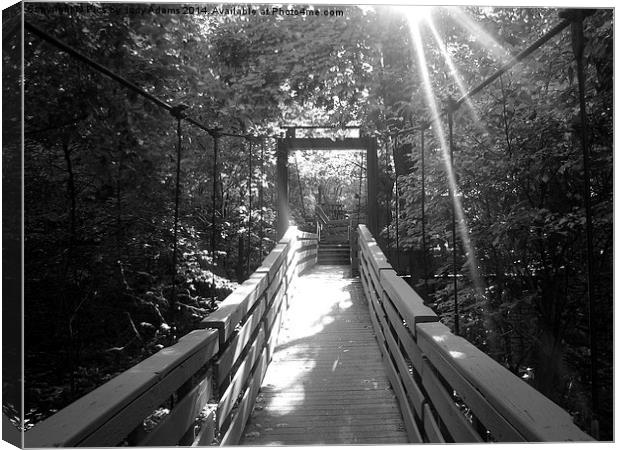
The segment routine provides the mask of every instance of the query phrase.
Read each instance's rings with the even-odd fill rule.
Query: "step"
[[[319,255],[332,254],[338,255],[339,254],[350,254],[350,248],[348,247],[340,246],[336,246],[334,247],[319,247],[318,252]]]
[[[350,264],[350,260],[348,259],[319,259],[316,264],[319,265],[348,265]]]

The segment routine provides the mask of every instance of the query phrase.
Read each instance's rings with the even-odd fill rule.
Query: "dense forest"
[[[275,241],[275,147],[284,125],[360,126],[361,134],[378,137],[381,246],[388,255],[398,255],[398,268],[449,326],[454,326],[451,216],[452,207],[444,143],[448,123],[440,130],[431,117],[451,98],[459,98],[559,21],[557,8],[437,8],[418,23],[414,13],[387,7],[323,7],[343,14],[325,15],[164,14],[147,8],[144,13],[67,3],[59,5],[27,3],[26,20],[171,105],[187,105],[185,113],[226,134],[208,133],[187,123],[27,31],[24,45],[25,367],[26,429],[189,331],[258,266]],[[593,417],[599,421],[601,439],[611,439],[613,402],[613,180],[613,10],[597,10],[584,21],[587,129],[581,129],[577,73],[570,27],[468,101],[454,116],[454,164],[460,210],[457,243],[460,334],[559,404],[589,433]],[[300,152],[289,159],[290,199],[295,223],[311,228],[314,205],[323,197],[343,204],[351,214],[366,209],[365,164],[362,155]],[[592,324],[588,310],[582,133],[588,133],[594,252]],[[599,346],[594,371],[598,380],[598,411],[592,411],[590,333]],[[14,34],[3,45],[20,42]]]

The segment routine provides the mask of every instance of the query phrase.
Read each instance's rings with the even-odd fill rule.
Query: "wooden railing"
[[[575,425],[567,412],[464,339],[451,333],[430,308],[426,307],[417,293],[396,274],[366,227],[360,224],[358,231],[360,277],[369,306],[372,321],[391,384],[399,402],[409,438],[413,442],[548,441],[585,441],[593,439]]]
[[[317,247],[316,235],[298,231],[296,227],[291,227],[255,272],[220,304],[219,309],[202,321],[200,327],[183,337],[173,346],[165,348],[38,424],[24,435],[26,447],[74,446],[105,447],[125,444],[150,446],[230,444],[238,442],[273,354],[283,316],[293,292],[291,288],[297,275],[316,263]]]

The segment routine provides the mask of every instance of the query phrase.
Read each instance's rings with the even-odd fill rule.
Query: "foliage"
[[[183,121],[176,265],[173,258],[176,199],[177,121],[163,110],[31,35],[25,34],[25,143],[26,405],[31,420],[38,420],[187,332],[259,264],[275,239],[275,140],[219,136],[216,166],[214,137]],[[453,325],[451,204],[446,167],[448,160],[436,122],[425,133],[425,233],[422,237],[420,125],[434,115],[428,101],[462,94],[449,65],[453,64],[463,86],[474,87],[526,44],[557,23],[557,10],[482,8],[438,8],[432,15],[433,28],[422,22],[418,44],[402,10],[349,6],[342,17],[176,15],[150,13],[139,15],[28,12],[27,19],[170,104],[187,104],[189,114],[212,127],[239,134],[278,136],[282,124],[360,125],[364,134],[378,138],[381,245],[389,254],[398,218],[399,246],[430,263],[412,278],[448,325]],[[565,31],[487,88],[457,112],[454,125],[456,178],[463,215],[458,242],[458,297],[463,335],[575,415],[580,426],[589,423],[588,318],[585,297],[583,179],[577,83],[569,34]],[[602,413],[611,411],[611,365],[613,46],[612,12],[601,9],[586,20],[586,77],[596,262],[596,339],[601,342],[600,368]],[[358,157],[303,153],[290,160],[291,200],[299,223],[310,213],[319,191],[354,212],[360,202]],[[423,48],[427,64],[422,67],[415,49]],[[601,413],[603,437],[612,429]],[[426,74],[433,94],[426,94]]]

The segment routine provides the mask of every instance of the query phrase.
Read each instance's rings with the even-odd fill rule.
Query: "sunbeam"
[[[446,49],[446,45],[441,37],[432,21],[428,21],[427,24],[439,48],[457,85],[461,96],[466,96],[467,90],[458,71],[455,66],[451,56]],[[476,126],[478,126],[483,130],[480,124],[480,118],[470,98],[466,98],[466,103],[475,121]]]
[[[439,109],[437,105],[437,100],[434,94],[431,82],[419,27],[419,22],[409,21],[408,24],[414,46],[418,64],[418,69],[422,82],[427,104],[430,110],[433,120],[432,128],[439,142],[447,175],[449,186],[453,195],[454,208],[458,227],[458,232],[461,238],[473,284],[476,291],[479,296],[484,295],[484,289],[477,262],[475,256],[458,191],[456,179],[450,160],[450,151],[440,119]]]
[[[398,6],[397,9],[406,15],[408,22],[417,25],[423,22],[429,22],[434,8],[433,6],[415,5],[404,5],[402,6]]]
[[[495,39],[478,24],[474,21],[458,6],[450,6],[445,9],[452,15],[454,22],[469,32],[474,39],[485,49],[492,53],[499,61],[502,64],[511,59],[512,55]]]

